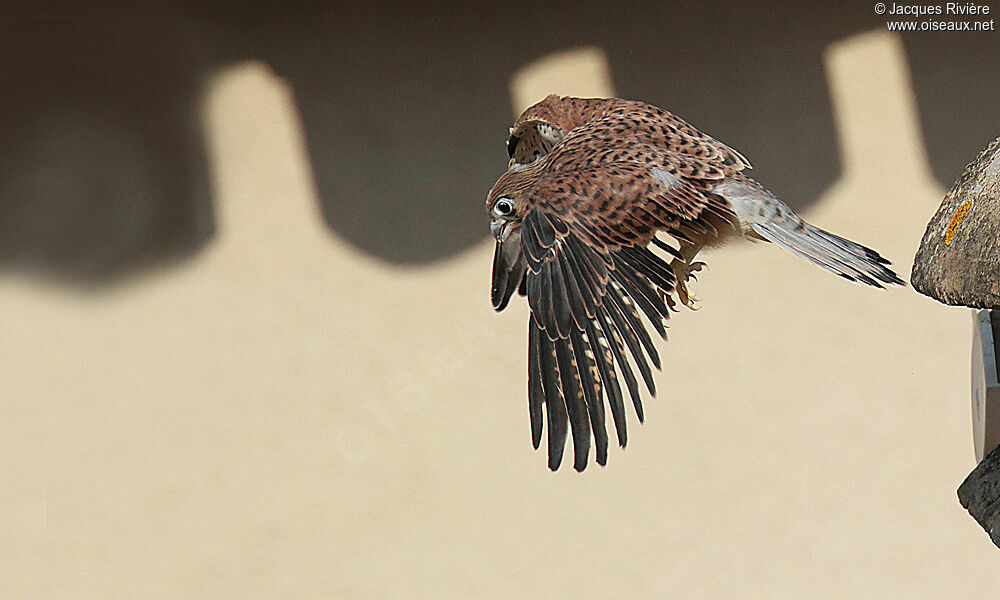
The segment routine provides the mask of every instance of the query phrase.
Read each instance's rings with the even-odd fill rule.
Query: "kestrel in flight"
[[[620,446],[627,443],[624,398],[619,378],[623,379],[640,422],[644,419],[638,383],[626,355],[630,356],[651,396],[656,394],[650,364],[660,369],[660,360],[640,313],[665,340],[665,322],[678,300],[690,307],[693,303],[685,282],[702,264],[693,261],[699,250],[739,237],[772,242],[843,278],[872,286],[905,285],[877,252],[809,224],[743,171],[751,166],[741,154],[703,133],[672,114],[645,103],[620,99],[549,97],[524,111],[511,129],[508,143],[509,169],[490,190],[486,205],[496,243],[491,292],[494,309],[503,310],[516,289],[529,302],[528,399],[533,446],[539,448],[543,426],[543,405],[548,428],[548,464],[553,471],[560,466],[568,431],[572,432],[575,470],[586,468],[592,432],[598,464],[606,465],[608,440],[603,396],[607,397]],[[651,244],[670,257],[670,263],[649,248]]]

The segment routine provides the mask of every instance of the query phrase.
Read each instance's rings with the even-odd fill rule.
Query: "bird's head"
[[[585,98],[563,97],[553,94],[525,110],[510,129],[507,145],[511,165],[520,164],[529,164],[543,157],[572,130],[585,124],[602,114],[612,100],[604,98]]]
[[[494,257],[491,296],[492,303],[495,309],[499,311],[504,309],[514,291],[519,290],[522,296],[526,293],[524,288],[526,264],[520,239],[522,225],[526,215],[530,210],[528,201],[531,188],[538,177],[538,169],[537,164],[533,166],[516,166],[504,173],[494,185],[487,197],[486,208],[491,220],[490,229],[497,242]]]
[[[536,178],[533,169],[514,168],[503,174],[494,185],[487,197],[486,208],[491,220],[490,228],[493,235],[498,242],[504,242],[513,234],[519,232],[527,209],[526,195]]]

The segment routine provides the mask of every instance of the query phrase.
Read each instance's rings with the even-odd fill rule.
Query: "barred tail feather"
[[[773,222],[751,225],[752,229],[763,238],[791,251],[818,266],[849,280],[879,288],[889,285],[905,285],[904,281],[897,276],[895,272],[888,267],[889,261],[873,250],[799,220],[800,225],[787,229],[784,223]]]
[[[715,186],[714,192],[728,200],[739,218],[745,233],[757,236],[780,246],[824,269],[852,281],[880,288],[890,285],[906,285],[889,267],[890,262],[871,249],[814,226],[801,219],[796,213],[757,182],[743,175],[736,175]]]

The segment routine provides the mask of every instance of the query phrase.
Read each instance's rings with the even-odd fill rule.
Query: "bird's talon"
[[[698,311],[700,308],[699,302],[697,298],[693,296],[689,296],[688,300],[689,300],[687,306],[690,310],[694,311]]]
[[[703,261],[688,263],[678,260],[674,260],[671,264],[675,274],[676,280],[676,292],[679,301],[691,310],[697,310],[700,308],[697,299],[690,290],[686,282],[691,280],[698,281],[694,272],[702,270],[706,265]]]
[[[679,301],[691,310],[698,310],[699,308],[697,298],[691,293],[689,288],[683,281],[679,281],[676,288],[676,291]]]
[[[658,289],[659,295],[666,304],[669,309],[676,311],[676,303],[672,296],[669,292],[662,290]]]

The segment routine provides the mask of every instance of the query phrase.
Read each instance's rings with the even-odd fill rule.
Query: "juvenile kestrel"
[[[620,446],[627,443],[624,401],[619,374],[627,387],[640,423],[643,419],[639,387],[625,353],[630,355],[651,396],[656,394],[649,362],[659,370],[661,361],[640,316],[642,312],[662,338],[676,298],[690,307],[693,302],[684,283],[703,263],[692,262],[699,250],[739,236],[772,242],[843,278],[876,287],[905,284],[875,251],[808,224],[759,184],[742,173],[751,166],[743,156],[668,112],[641,102],[618,99],[590,99],[549,97],[526,110],[511,129],[508,143],[509,169],[491,189],[486,202],[496,243],[492,280],[492,304],[499,312],[517,289],[529,302],[528,400],[533,444],[537,450],[541,440],[543,404],[548,425],[548,464],[553,471],[560,466],[568,430],[572,432],[575,470],[586,468],[592,431],[598,464],[606,464],[608,440],[603,397],[607,396]],[[672,258],[670,264],[648,247],[652,244]],[[674,244],[656,237],[658,231],[670,235]]]

